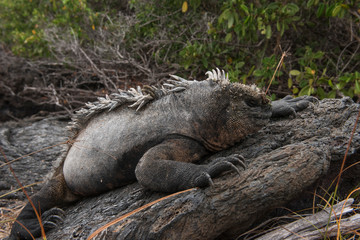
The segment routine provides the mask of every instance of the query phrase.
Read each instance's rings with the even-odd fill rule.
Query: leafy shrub
[[[0,27],[1,33],[1,41],[9,45],[15,54],[31,57],[34,56],[49,56],[49,51],[47,42],[44,38],[44,29],[52,25],[59,26],[66,26],[72,30],[76,36],[82,39],[87,39],[87,31],[95,28],[96,15],[87,5],[86,0],[75,0],[77,1],[65,0],[60,1],[54,0],[47,1],[41,0],[0,0],[0,16],[2,23]]]
[[[0,27],[2,32],[1,40],[12,47],[13,52],[27,56],[53,56],[59,59],[57,51],[49,51],[58,43],[49,41],[45,34],[49,28],[56,27],[62,31],[71,33],[86,53],[100,47],[107,48],[90,55],[89,69],[93,69],[97,61],[108,61],[115,56],[119,62],[129,62],[139,71],[151,79],[175,72],[194,77],[208,69],[216,67],[222,68],[229,72],[231,80],[257,84],[261,87],[267,86],[284,51],[288,50],[271,88],[272,93],[302,95],[306,94],[318,96],[320,98],[347,95],[355,98],[359,93],[360,32],[359,17],[360,2],[355,0],[328,1],[324,0],[300,0],[275,2],[267,0],[250,1],[238,0],[207,1],[201,0],[177,0],[173,1],[159,0],[152,1],[140,0],[130,0],[126,11],[114,0],[106,0],[106,6],[97,0],[58,1],[26,0],[0,0],[0,16],[4,23]],[[111,34],[122,25],[127,25],[124,37],[119,40],[118,34]],[[134,21],[123,21],[127,17],[131,17]],[[67,56],[74,62],[76,56]],[[102,66],[98,65],[96,74],[100,71]]]
[[[350,22],[350,27],[360,21],[356,13],[360,8],[360,3],[355,1],[340,1],[332,2],[316,0],[305,1],[301,0],[294,1],[290,3],[284,2],[230,0],[223,3],[215,33],[223,37],[223,41],[233,46],[241,45],[240,48],[233,47],[229,52],[233,63],[228,63],[226,68],[236,72],[236,79],[247,79],[250,72],[258,84],[262,87],[268,83],[281,57],[281,53],[278,48],[279,45],[295,47],[292,53],[297,58],[292,57],[286,59],[276,78],[285,83],[288,75],[288,86],[294,95],[315,95],[320,98],[346,95],[352,97],[359,93],[359,80],[357,72],[352,71],[360,59],[358,54],[359,42],[355,43],[353,47],[345,45],[349,55],[343,54],[344,68],[340,71],[328,71],[340,67],[334,62],[339,62],[338,55],[345,52],[340,46],[328,40],[327,36],[337,39],[343,32],[340,26],[336,24]],[[242,51],[241,47],[251,49],[251,58],[247,60],[241,67],[227,66],[239,62],[244,62],[244,55],[237,52]],[[314,27],[326,35],[320,38],[315,34]],[[349,30],[357,33],[357,39],[360,33],[360,27]],[[347,44],[351,44],[351,40],[347,40]]]

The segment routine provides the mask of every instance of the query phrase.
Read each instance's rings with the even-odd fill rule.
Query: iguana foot
[[[206,167],[194,181],[195,185],[200,187],[204,187],[213,185],[213,183],[212,178],[216,177],[222,173],[228,171],[234,170],[235,171],[240,175],[241,175],[240,169],[235,165],[239,165],[244,169],[246,168],[245,159],[242,155],[238,154],[233,154],[226,157],[220,157],[216,159],[211,163],[208,165],[206,165]]]
[[[309,96],[303,96],[295,98],[292,98],[294,97],[287,95],[289,96],[287,96],[280,100],[274,101],[272,103],[272,117],[282,117],[296,114],[296,112],[300,111],[308,107],[310,102],[314,103],[318,101],[315,97]]]
[[[55,207],[55,208],[50,209],[45,212],[44,213],[41,217],[42,217],[42,223],[45,229],[48,230],[49,230],[56,227],[60,224],[64,222],[65,214],[65,213],[62,209],[58,208]]]
[[[20,219],[17,219],[21,224],[17,222],[14,223],[11,233],[8,239],[10,240],[21,239],[33,239],[33,237],[41,237],[41,228],[38,219],[33,214],[30,219],[25,217]],[[65,213],[62,209],[58,208],[53,208],[44,212],[41,216],[42,224],[45,231],[46,232],[56,227],[63,222],[65,217]],[[27,226],[25,230],[23,226]],[[31,234],[30,236],[29,231]]]

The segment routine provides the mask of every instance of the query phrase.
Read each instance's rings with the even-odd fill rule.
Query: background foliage
[[[298,96],[305,95],[314,95],[320,98],[349,96],[357,100],[360,93],[360,2],[355,0],[305,0],[283,1],[255,0],[251,1],[237,0],[206,1],[202,0],[149,1],[141,0],[120,1],[78,0],[47,1],[43,0],[0,0],[1,35],[0,41],[15,54],[32,60],[49,59],[77,72],[70,82],[89,79],[99,82],[96,88],[110,90],[123,86],[122,82],[128,79],[145,82],[152,82],[164,79],[170,72],[202,79],[204,71],[217,67],[224,69],[229,72],[231,80],[246,83],[254,83],[264,88],[269,82],[283,54],[286,55],[271,88],[273,98],[291,94]]]

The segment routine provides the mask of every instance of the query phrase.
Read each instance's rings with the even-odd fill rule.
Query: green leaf
[[[308,92],[309,94],[310,86],[308,85],[304,87],[300,90],[300,91],[298,95],[299,96],[309,95]]]
[[[215,64],[218,66],[220,66],[220,60],[217,58],[215,58]]]
[[[328,79],[330,79],[326,76],[324,76],[320,77],[317,81],[317,83],[321,85],[324,84],[326,85],[328,83]]]
[[[208,68],[208,63],[207,58],[203,57],[201,60],[202,62],[204,67],[207,68]]]
[[[292,91],[294,93],[292,94],[297,94],[299,91],[300,90],[296,87],[294,87]]]
[[[295,4],[294,3],[290,3],[284,6],[284,10],[290,15],[294,15],[299,11],[299,7]]]
[[[274,10],[278,8],[280,3],[276,2],[274,2],[270,3],[267,7],[267,9]]]
[[[314,92],[315,94],[315,90],[314,87],[310,86],[309,89],[308,94],[309,96],[313,94]]]
[[[353,89],[348,89],[350,90],[344,90],[340,91],[346,96],[350,96],[348,97],[352,98],[354,97],[354,93]]]
[[[329,92],[327,97],[330,98],[335,98],[336,96],[336,90],[333,90]]]
[[[239,61],[241,62],[237,62],[235,66],[238,70],[239,69],[242,68],[245,64],[245,62],[243,61]]]
[[[346,86],[346,82],[340,82],[336,84],[336,88],[339,90],[341,90]]]
[[[272,35],[272,30],[270,25],[267,25],[265,34],[267,39],[270,39]]]
[[[313,58],[318,59],[322,58],[324,54],[324,52],[320,51],[316,52],[313,56]]]
[[[315,74],[315,70],[314,70],[309,67],[305,67],[305,72],[310,75],[310,76]]]
[[[230,14],[230,9],[225,9],[221,14],[219,17],[218,22],[221,23],[225,20],[227,20],[229,17],[231,13]]]
[[[312,86],[314,81],[314,79],[312,78],[310,79],[309,80],[309,85]]]
[[[255,71],[254,69],[253,75],[256,77],[260,77],[264,75],[262,74],[264,74],[261,70],[257,69]]]
[[[227,42],[231,41],[232,37],[232,33],[228,33],[225,38],[225,42]]]
[[[333,10],[335,6],[336,5],[329,5],[331,6],[327,6],[325,13],[326,17],[328,17],[332,16]]]
[[[246,25],[251,18],[251,16],[250,15],[246,17],[244,21],[244,25],[245,23]]]
[[[360,80],[355,80],[355,88],[354,93],[356,94],[360,94],[360,82],[359,84]]]
[[[290,73],[289,71],[290,75],[295,76],[297,76],[301,74],[301,72],[297,70],[294,69],[290,71]]]
[[[188,69],[191,64],[190,65],[190,61],[187,61],[183,63],[184,69]]]
[[[274,93],[272,94],[270,99],[272,100],[270,101],[275,101],[277,98],[275,94]]]
[[[338,15],[342,8],[342,6],[341,5],[337,5],[332,11],[332,16],[334,17]]]
[[[245,4],[241,4],[240,7],[247,15],[249,15],[249,11],[246,5]]]
[[[354,75],[356,79],[360,80],[360,73],[357,71],[355,71]]]
[[[228,25],[226,26],[230,29],[233,25],[234,21],[234,16],[232,15],[230,15],[228,21]]]
[[[322,89],[324,88],[318,87],[316,91],[317,95],[320,99],[320,100],[325,98],[326,96],[325,91]]]
[[[288,78],[288,87],[290,90],[293,85],[293,82],[291,78]]]
[[[300,89],[301,88],[305,88],[303,87],[308,86],[308,81],[306,79],[302,79],[299,84]]]
[[[285,25],[284,21],[282,21],[281,28],[281,33],[280,31],[281,36],[283,36],[285,29]]]
[[[309,0],[307,3],[307,8],[309,8],[314,5],[315,0]]]
[[[316,14],[318,18],[322,16],[324,12],[325,6],[325,4],[324,3],[320,3]]]
[[[322,74],[321,75],[322,77],[326,77],[326,73],[327,69],[326,66],[323,70]]]

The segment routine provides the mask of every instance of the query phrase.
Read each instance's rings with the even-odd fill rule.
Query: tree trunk
[[[257,133],[250,136],[235,147],[219,153],[206,160],[235,153],[240,153],[246,158],[247,168],[239,175],[233,172],[226,173],[214,180],[214,185],[204,189],[196,189],[168,198],[138,212],[111,226],[99,234],[95,239],[199,239],[234,238],[249,228],[255,221],[260,222],[271,209],[282,206],[313,186],[320,179],[328,174],[330,165],[342,161],[360,107],[347,98],[342,99],[329,99],[321,101],[301,112],[295,117],[273,119],[267,126]],[[79,201],[66,209],[67,216],[64,223],[47,235],[48,239],[85,239],[98,228],[119,217],[166,195],[145,190],[136,182],[125,187],[97,196]],[[356,155],[356,151],[360,149],[360,127],[357,126],[349,152],[349,157]],[[356,168],[356,174],[360,174],[360,168]]]

